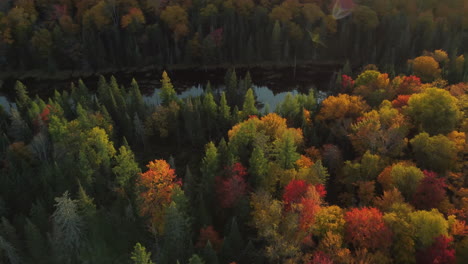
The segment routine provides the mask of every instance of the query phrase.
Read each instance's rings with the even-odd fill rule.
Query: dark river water
[[[339,68],[335,66],[326,66],[322,67],[312,66],[303,66],[296,69],[290,68],[275,69],[255,68],[248,69],[254,84],[253,87],[260,110],[268,104],[271,111],[274,111],[278,103],[282,101],[289,91],[293,94],[302,93],[308,93],[309,89],[315,89],[317,98],[320,102],[331,93],[330,89],[335,76],[335,71]],[[225,69],[210,70],[196,69],[182,70],[167,71],[180,99],[202,95],[206,85],[209,80],[215,93],[224,89],[224,83]],[[146,103],[150,105],[156,105],[160,103],[159,95],[161,72],[153,71],[146,72],[135,72],[131,73],[123,72],[113,74],[120,84],[128,87],[133,77],[138,82]],[[38,94],[43,100],[52,95],[55,90],[61,91],[65,89],[69,90],[71,82],[76,82],[79,78],[71,78],[63,80],[39,80],[30,78],[21,80],[27,87],[31,98]],[[14,84],[16,80],[9,79],[0,81],[0,104],[5,110],[9,111],[11,107],[15,107],[14,100]],[[90,90],[96,90],[98,75],[81,78]],[[248,70],[245,69],[237,69],[238,78],[243,78]],[[107,79],[112,75],[104,75]]]

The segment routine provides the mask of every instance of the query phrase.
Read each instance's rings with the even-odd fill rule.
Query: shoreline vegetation
[[[51,72],[39,70],[21,71],[4,71],[0,72],[0,80],[13,79],[17,80],[32,79],[39,81],[46,81],[63,80],[83,78],[87,78],[92,76],[107,75],[116,75],[120,73],[130,74],[149,73],[159,74],[165,71],[169,72],[174,71],[189,70],[206,71],[235,69],[242,71],[253,69],[268,70],[276,70],[300,68],[305,68],[314,71],[319,71],[332,72],[341,69],[346,62],[331,61],[325,62],[317,62],[313,60],[309,60],[307,61],[299,61],[295,64],[292,62],[270,62],[242,64],[225,64],[201,65],[196,64],[188,65],[181,64],[161,66],[157,65],[138,67],[110,68],[95,71],[93,70],[79,70],[75,71],[71,70],[59,71]]]

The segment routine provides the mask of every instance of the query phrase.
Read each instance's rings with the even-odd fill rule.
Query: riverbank
[[[176,89],[182,91],[196,84],[205,84],[209,81],[214,85],[223,84],[226,71],[230,68],[235,68],[240,77],[249,71],[255,84],[267,86],[274,91],[284,91],[284,87],[290,87],[292,82],[298,85],[298,89],[314,80],[314,84],[323,86],[328,84],[332,74],[342,68],[342,63],[336,62],[301,61],[295,65],[289,62],[250,64],[240,64],[234,65],[226,64],[202,66],[198,65],[172,65],[162,66],[156,65],[144,67],[134,67],[122,69],[108,69],[96,72],[90,71],[63,71],[52,73],[38,71],[20,72],[0,72],[0,91],[11,96],[15,82],[20,79],[32,94],[51,94],[55,89],[60,90],[68,88],[72,82],[82,79],[92,90],[101,74],[107,77],[114,75],[120,83],[129,84],[133,77],[137,80],[143,92],[150,91],[159,86],[162,71],[166,70],[173,81]]]

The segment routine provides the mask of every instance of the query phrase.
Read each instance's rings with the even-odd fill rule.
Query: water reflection
[[[270,89],[266,86],[259,86],[253,85],[253,89],[259,106],[259,110],[263,112],[268,104],[270,112],[274,111],[278,105],[283,101],[288,93],[295,95],[299,93],[296,89],[289,91],[281,92],[276,94]],[[178,98],[183,100],[190,97],[194,97],[201,96],[204,92],[202,84],[201,85],[193,86],[179,94],[178,93]],[[161,101],[159,94],[161,89],[154,89],[153,93],[149,95],[144,96],[144,100],[147,104],[152,106],[159,105]],[[317,101],[320,102],[327,96],[327,92],[319,91],[316,94]],[[225,88],[224,86],[219,86],[212,91],[216,95],[220,95]]]
[[[253,89],[258,103],[259,109],[263,113],[267,104],[271,113],[276,109],[277,105],[283,101],[288,93],[295,95],[299,93],[297,89],[295,89],[278,93],[275,94],[269,87],[265,86],[259,86],[253,85]],[[204,92],[203,86],[199,84],[188,89],[178,94],[178,98],[182,100],[191,97],[196,97],[201,96]],[[155,106],[160,104],[161,100],[159,94],[161,89],[157,88],[159,89],[154,89],[153,93],[143,96],[145,103],[151,106]],[[10,112],[11,107],[16,107],[15,103],[11,102],[7,97],[0,94],[0,103],[7,112]],[[319,104],[322,101],[329,95],[326,91],[316,90],[315,95]],[[224,86],[218,86],[213,90],[214,95],[218,97],[225,88]]]
[[[9,101],[7,97],[0,94],[0,104],[6,112],[10,112],[11,107],[16,107],[16,104]]]

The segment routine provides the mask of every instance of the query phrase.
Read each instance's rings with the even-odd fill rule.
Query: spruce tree
[[[243,105],[242,111],[242,115],[243,119],[247,119],[249,116],[254,115],[258,115],[258,110],[255,105],[255,99],[253,91],[251,88],[249,88],[246,93]]]
[[[219,113],[219,117],[220,123],[219,125],[221,125],[223,130],[228,128],[230,126],[231,116],[231,109],[227,102],[225,92],[222,92],[221,95],[218,113]]]
[[[192,256],[189,260],[189,264],[205,264],[205,263],[199,256],[195,254],[195,255]]]
[[[277,157],[277,161],[280,166],[284,169],[290,169],[294,168],[294,166],[295,162],[299,159],[300,155],[296,152],[296,147],[293,136],[290,132],[286,132],[281,139],[279,139],[276,143],[276,147],[278,155]]]
[[[255,147],[253,151],[249,160],[249,173],[251,177],[249,178],[251,186],[259,186],[259,185],[263,180],[268,170],[268,161],[265,157],[264,153],[261,148],[257,147]]]
[[[160,94],[161,102],[162,106],[168,106],[170,102],[175,101],[177,101],[177,95],[172,84],[170,79],[165,70],[162,75],[162,79],[161,80],[162,86]]]

